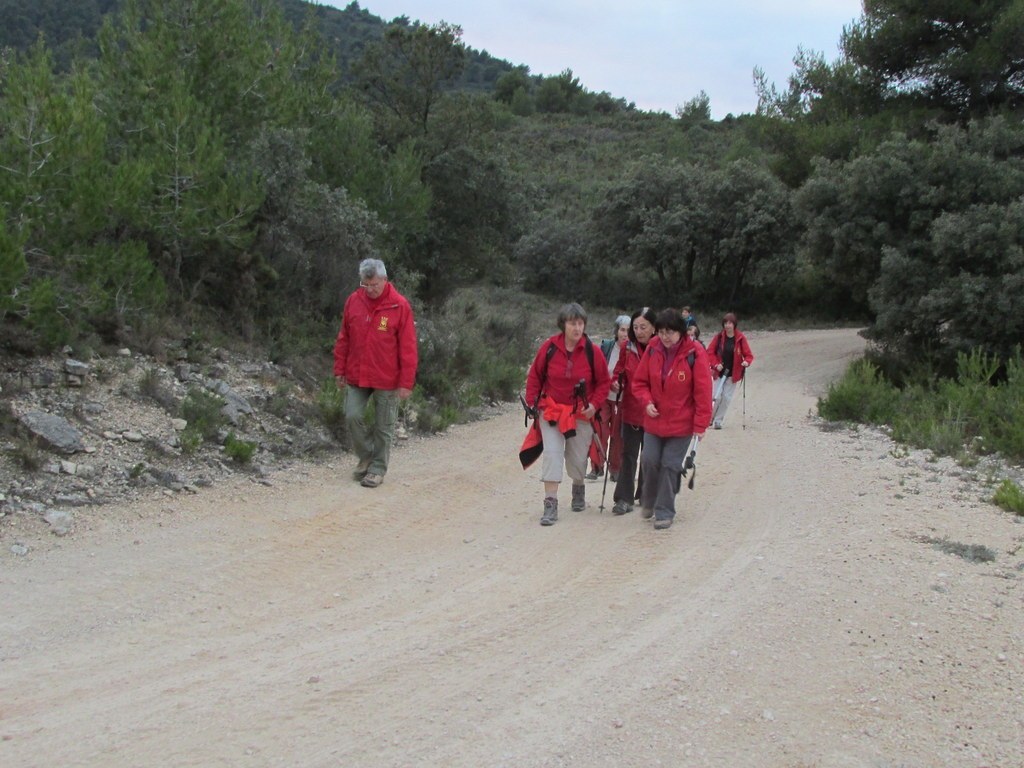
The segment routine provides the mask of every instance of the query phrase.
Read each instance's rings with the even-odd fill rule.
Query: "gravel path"
[[[585,513],[564,512],[553,528],[539,527],[541,496],[536,470],[520,470],[515,453],[524,431],[515,411],[402,446],[383,487],[370,491],[349,480],[349,461],[308,468],[265,488],[240,479],[194,496],[107,509],[82,533],[34,542],[29,557],[0,551],[0,766],[366,766],[539,766],[1018,767],[1024,765],[1024,526],[986,501],[992,490],[953,464],[905,454],[875,431],[823,430],[811,415],[817,397],[864,345],[853,330],[750,333],[757,360],[747,383],[745,419],[739,394],[723,431],[711,433],[701,449],[696,491],[681,490],[676,525],[657,533],[635,513],[621,517],[599,512],[601,485],[590,482]],[[955,554],[956,544],[985,546],[995,560],[980,563]]]

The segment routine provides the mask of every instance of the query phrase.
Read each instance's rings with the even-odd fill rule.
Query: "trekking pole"
[[[610,463],[605,453],[604,470],[604,479],[601,503],[599,507],[600,512],[603,513],[606,496],[608,477],[610,473]],[[615,405],[617,410],[621,399],[622,389],[622,382],[623,374],[619,375],[619,388],[616,393]],[[609,450],[611,446],[611,435],[609,432]],[[611,421],[614,422],[614,412],[613,412]],[[609,424],[607,428],[611,429],[612,424]]]
[[[748,368],[744,368],[743,374],[742,385],[742,430],[745,430],[745,400],[746,380],[747,376]]]
[[[599,506],[599,511],[603,514],[608,481],[608,476],[610,472],[607,458],[604,463],[604,477],[601,504]]]

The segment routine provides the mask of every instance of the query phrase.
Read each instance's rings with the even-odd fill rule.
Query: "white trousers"
[[[593,436],[593,428],[590,422],[581,419],[577,421],[575,436],[566,439],[556,425],[551,425],[541,417],[540,426],[543,442],[541,481],[546,482],[561,482],[563,478],[563,466],[565,472],[571,479],[574,485],[584,485],[588,454]]]

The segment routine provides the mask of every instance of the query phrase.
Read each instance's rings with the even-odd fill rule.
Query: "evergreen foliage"
[[[281,354],[323,353],[360,258],[379,254],[427,327],[459,305],[466,285],[528,290],[591,304],[690,303],[862,320],[879,346],[886,373],[902,365],[900,399],[913,387],[913,371],[956,377],[962,355],[976,351],[1009,362],[1024,331],[1024,158],[1020,2],[916,4],[896,0],[868,3],[861,19],[844,32],[838,61],[799,49],[792,78],[781,92],[757,71],[758,113],[714,121],[704,91],[681,104],[674,116],[641,112],[623,98],[588,91],[570,69],[546,78],[467,47],[456,24],[425,25],[402,16],[387,25],[352,1],[343,11],[293,0],[132,0],[67,3],[2,0],[8,49],[0,57],[0,324],[6,348],[50,348],[80,337],[123,342],[155,318],[186,334],[198,323],[214,323]],[[466,367],[489,368],[483,359],[463,350],[444,368],[424,367],[425,394],[442,408],[458,408],[448,376],[467,376]],[[496,356],[494,381],[474,374],[472,396],[508,391],[510,358]]]

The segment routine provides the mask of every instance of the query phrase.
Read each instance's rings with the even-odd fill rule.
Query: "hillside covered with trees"
[[[830,63],[814,52],[797,51],[795,73],[783,88],[759,78],[757,113],[713,121],[704,94],[680,106],[675,116],[638,111],[623,98],[588,92],[570,70],[546,79],[467,48],[456,25],[427,26],[403,18],[388,26],[352,2],[344,11],[287,0],[132,0],[84,3],[4,1],[6,43],[0,66],[0,316],[7,349],[43,350],[77,339],[96,344],[173,327],[184,335],[211,323],[283,355],[325,344],[361,257],[379,253],[420,309],[425,334],[443,326],[450,299],[470,285],[630,308],[636,303],[728,306],[744,312],[865,321],[882,347],[905,359],[949,367],[959,351],[978,348],[1006,358],[1024,335],[1024,31],[1018,2],[954,3],[933,14],[895,1],[874,2],[842,37],[842,57]],[[514,337],[518,318],[498,315],[489,337]]]

